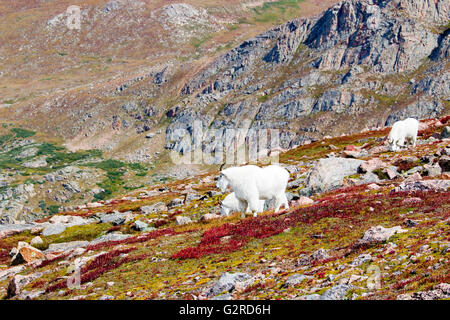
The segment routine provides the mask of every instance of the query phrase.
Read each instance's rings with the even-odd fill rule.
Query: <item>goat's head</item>
[[[221,172],[217,181],[216,186],[216,187],[222,191],[220,192],[225,192],[229,184],[229,182],[226,176],[222,173]]]

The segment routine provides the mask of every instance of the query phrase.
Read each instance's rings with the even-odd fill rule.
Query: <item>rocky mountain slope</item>
[[[449,109],[448,66],[448,37],[449,3],[443,0],[342,1],[319,13],[335,1],[223,1],[167,4],[160,2],[115,0],[111,1],[94,1],[82,7],[81,30],[68,30],[64,27],[68,2],[39,1],[14,4],[17,9],[3,9],[2,30],[13,23],[21,32],[4,33],[1,50],[2,75],[0,79],[0,88],[3,100],[0,116],[38,131],[61,138],[70,150],[97,148],[120,160],[153,162],[164,148],[185,151],[198,147],[199,141],[192,148],[173,133],[176,128],[191,128],[193,119],[201,119],[205,128],[223,128],[241,125],[244,120],[252,120],[252,128],[269,127],[282,129],[282,147],[290,147],[328,135],[334,135],[392,124],[397,119],[406,115],[424,118],[447,114]],[[278,26],[284,19],[299,17]]]
[[[368,131],[336,138],[329,138],[295,148],[280,155],[281,164],[290,169],[291,177],[288,187],[289,209],[275,214],[269,205],[258,217],[241,219],[239,213],[226,217],[218,216],[220,200],[226,195],[218,193],[214,183],[215,172],[133,191],[125,197],[99,201],[31,223],[0,226],[0,295],[8,299],[296,299],[304,300],[327,299],[448,299],[450,295],[449,262],[450,194],[449,157],[449,116],[421,122],[417,148],[389,153],[384,139],[389,129]]]
[[[223,129],[235,126],[239,127],[246,118],[252,121],[252,128],[279,128],[282,132],[282,147],[287,148],[328,135],[335,135],[388,125],[407,116],[420,119],[449,113],[449,75],[448,46],[450,7],[449,1],[355,1],[340,1],[315,18],[299,18],[277,27],[244,42],[239,46],[215,60],[195,75],[181,90],[181,101],[170,115],[174,117],[168,128],[165,147],[181,151],[189,150],[191,146],[186,145],[171,132],[177,128],[190,128],[193,119],[201,119],[205,128]],[[199,147],[202,139],[193,139],[199,141],[193,148]]]
[[[169,3],[162,1],[95,0],[87,3],[83,1],[6,1],[0,8],[0,119],[2,125],[0,129],[0,223],[28,221],[98,199],[106,199],[136,188],[202,172],[204,167],[173,167],[164,149],[167,105],[172,103],[186,78],[194,71],[244,40],[293,17],[318,13],[335,1],[287,1],[266,3],[259,1],[189,1],[185,3]],[[80,30],[70,29],[66,26],[69,15],[66,10],[70,5],[79,5],[81,12]]]
[[[168,4],[163,1],[94,0],[88,3],[72,1],[7,1],[0,9],[0,62],[1,176],[0,211],[3,221],[30,220],[58,210],[92,201],[98,198],[107,198],[140,186],[209,171],[205,166],[175,166],[168,159],[169,151],[187,152],[198,147],[213,149],[215,142],[207,136],[194,136],[186,140],[176,134],[176,129],[186,129],[192,135],[193,120],[200,120],[204,129],[217,129],[219,133],[230,127],[239,128],[248,120],[253,128],[279,128],[281,146],[286,149],[327,136],[337,136],[376,127],[380,128],[406,116],[424,118],[449,114],[449,1],[402,0],[384,1],[285,1],[200,1]],[[66,27],[68,5],[79,5],[81,9],[81,30],[71,30]],[[37,132],[33,137],[22,137],[11,130]],[[48,175],[58,177],[50,181]]]
[[[289,19],[319,13],[334,1],[293,0],[265,3],[265,1],[239,0],[192,1],[169,3],[165,1],[96,0],[92,1],[7,1],[1,6],[0,39],[0,118],[15,124],[62,139],[71,152],[81,149],[100,149],[117,159],[133,161],[153,161],[163,149],[165,128],[167,124],[166,112],[177,100],[182,87],[200,68],[243,41]],[[65,10],[72,5],[79,5],[81,12],[80,30],[66,28],[68,15]],[[148,133],[155,134],[153,139],[144,139]]]

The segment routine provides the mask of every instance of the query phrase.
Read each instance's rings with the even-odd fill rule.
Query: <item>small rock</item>
[[[418,181],[422,179],[421,175],[419,174],[421,173],[416,172],[412,174],[406,179],[403,181],[409,182],[414,181]]]
[[[320,296],[320,300],[343,300],[346,296],[346,295],[349,290],[355,288],[351,285],[343,284],[339,284],[327,290]]]
[[[392,166],[385,168],[382,172],[386,174],[390,180],[391,180],[397,177],[398,176],[398,172],[396,167]]]
[[[209,221],[221,218],[221,216],[216,214],[206,214],[202,216],[200,220],[205,222],[208,221]]]
[[[359,167],[359,171],[363,173],[369,172],[373,172],[374,170],[382,168],[387,166],[385,162],[384,162],[378,158],[374,158],[367,161],[364,161]]]
[[[367,244],[386,241],[387,240],[395,234],[400,233],[407,232],[407,230],[403,230],[400,226],[396,226],[391,228],[385,228],[382,226],[375,226],[377,227],[372,227],[364,233],[362,239],[357,243],[362,244]]]
[[[370,262],[372,260],[372,256],[369,254],[362,254],[360,255],[352,261],[351,265],[354,266],[359,266],[367,262]]]
[[[124,240],[132,236],[128,234],[114,233],[110,233],[99,237],[95,239],[90,242],[90,245],[94,245],[99,243],[113,241],[119,241]]]
[[[33,246],[40,245],[44,243],[41,237],[37,236],[33,238],[30,242],[31,245]]]
[[[209,198],[216,196],[220,194],[220,192],[213,190],[211,190],[206,193],[208,197],[211,197]]]
[[[216,296],[222,293],[227,292],[229,293],[235,289],[235,285],[237,282],[241,282],[252,278],[251,276],[245,273],[224,273],[219,279],[206,293],[206,297]]]
[[[397,297],[397,300],[438,300],[449,299],[450,297],[450,284],[446,283],[440,283],[433,288],[433,290],[426,291],[422,291],[411,293],[402,294]]]
[[[313,261],[324,260],[330,258],[330,257],[327,250],[320,248],[312,253],[311,255],[304,257],[300,257],[300,258],[297,263],[299,265],[307,265],[313,262]]]
[[[405,226],[408,227],[414,227],[418,225],[419,223],[416,221],[410,219],[406,219],[404,223]]]
[[[450,138],[450,126],[446,126],[442,129],[441,134],[441,139],[445,139]]]
[[[49,245],[49,248],[45,251],[46,253],[57,252],[63,252],[79,248],[87,247],[90,243],[89,241],[71,241],[73,242],[54,243]]]
[[[135,220],[134,226],[133,226],[135,230],[140,231],[142,231],[148,227],[148,224],[144,222],[137,220],[136,222]]]
[[[0,270],[0,281],[2,281],[14,275],[23,271],[26,267],[27,266],[22,265],[18,265],[4,270]]]
[[[450,187],[450,180],[437,180],[439,179],[431,180],[422,180],[416,181],[407,179],[401,183],[398,187],[394,188],[391,192],[407,191],[441,191],[446,192]]]
[[[292,201],[292,206],[309,205],[314,203],[314,200],[305,196],[300,196],[299,199]]]
[[[176,198],[172,200],[167,204],[167,208],[170,208],[168,209],[175,207],[182,206],[184,203],[184,199],[178,198]]]
[[[192,221],[189,217],[181,216],[176,216],[176,221],[177,225],[183,225],[187,224],[192,223]]]
[[[425,169],[424,174],[431,177],[438,176],[442,174],[442,170],[440,166],[438,165],[425,165],[424,168]]]
[[[156,213],[169,210],[168,209],[164,202],[159,202],[152,205],[144,206],[140,208],[140,211],[144,214],[149,214]]]
[[[122,225],[126,221],[128,213],[114,213],[112,214],[104,214],[100,216],[100,223],[110,223],[114,226]]]
[[[294,286],[302,282],[307,279],[311,279],[313,277],[300,274],[296,274],[287,278],[285,284],[284,282],[283,287],[285,287]]]
[[[371,183],[373,184],[369,184],[367,187],[368,189],[373,190],[379,190],[381,187],[375,183]]]
[[[441,168],[443,172],[449,172],[450,170],[450,156],[446,155],[440,158],[438,163]]]

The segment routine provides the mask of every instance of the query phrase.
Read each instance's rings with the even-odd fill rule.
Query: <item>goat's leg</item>
[[[249,206],[248,206],[250,210],[253,214],[254,218],[255,216],[256,218],[259,207],[259,197],[252,197],[249,201]]]
[[[286,210],[289,209],[289,205],[285,192],[283,192],[282,195],[282,200],[283,198],[282,203],[283,205]]]
[[[283,201],[280,196],[276,196],[275,199],[275,211],[273,212],[278,212],[280,208],[282,201]]]

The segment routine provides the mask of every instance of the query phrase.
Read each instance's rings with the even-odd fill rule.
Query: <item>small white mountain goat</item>
[[[227,216],[232,212],[243,212],[245,209],[248,213],[249,212],[248,205],[246,209],[246,208],[245,203],[237,199],[234,192],[230,193],[230,195],[229,193],[221,203],[221,205],[220,212],[222,216]],[[264,208],[265,200],[259,200],[259,204],[257,212],[259,213],[264,211]]]
[[[400,148],[405,146],[405,141],[407,141],[415,147],[417,138],[419,123],[417,119],[411,118],[407,118],[407,119],[400,121],[395,122],[392,127],[388,137],[388,143],[391,151],[396,151],[400,150]]]
[[[275,197],[275,213],[279,210],[280,206],[284,205],[285,209],[289,208],[288,202],[286,196],[285,191],[289,178],[289,172],[285,169],[276,165],[271,165],[263,168],[253,165],[247,165],[240,167],[233,167],[222,170],[216,185],[223,193],[229,185],[238,200],[242,202],[245,209],[240,216],[245,217],[245,212],[252,212],[255,217],[257,216],[260,200],[269,200]]]

